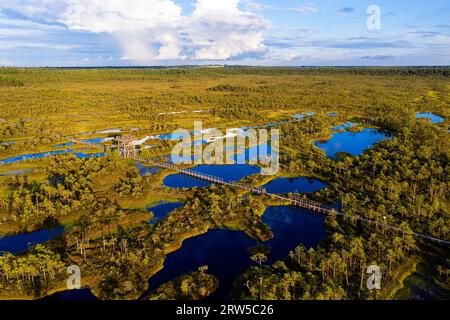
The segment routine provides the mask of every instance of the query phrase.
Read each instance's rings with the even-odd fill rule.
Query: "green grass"
[[[216,127],[222,129],[275,122],[292,118],[293,113],[317,112],[315,120],[302,122],[301,138],[282,146],[283,155],[289,155],[298,161],[298,166],[283,168],[276,177],[313,176],[325,181],[325,177],[314,175],[305,153],[314,159],[312,166],[325,166],[323,153],[311,143],[316,140],[329,138],[331,126],[353,118],[367,126],[373,126],[370,120],[390,120],[391,113],[400,118],[414,117],[414,112],[429,111],[446,116],[450,109],[450,89],[447,76],[433,69],[353,69],[228,68],[121,69],[28,69],[0,68],[0,141],[19,141],[16,147],[0,147],[0,159],[15,155],[52,150],[52,145],[69,141],[69,136],[84,134],[81,138],[106,137],[93,132],[112,128],[139,128],[134,134],[136,138],[170,132],[178,128],[192,130],[194,120],[203,120],[203,128]],[[162,186],[163,178],[172,172],[166,170],[145,179],[142,196],[119,196],[114,190],[117,181],[134,165],[133,161],[119,161],[117,169],[93,178],[94,194],[99,198],[117,201],[121,208],[129,213],[120,223],[128,231],[149,219],[151,215],[144,211],[147,207],[160,201],[182,201],[192,195],[192,191],[183,192]],[[449,297],[448,293],[434,279],[434,266],[421,256],[419,261],[415,257],[396,270],[397,279],[388,290],[390,299],[415,298],[425,294],[432,298]],[[35,170],[27,176],[30,180],[47,181],[50,160],[45,158],[0,166],[0,172],[30,168]],[[203,233],[216,225],[204,224],[175,235],[172,240],[160,244],[164,254],[177,250],[184,240]],[[150,141],[155,148],[144,151],[149,156],[168,154],[174,142]],[[224,221],[218,226],[243,230],[258,236],[256,227],[252,229],[238,221]],[[79,211],[62,217],[60,222],[70,229],[77,219],[87,212]],[[0,224],[0,235],[19,231],[19,226],[14,224]],[[255,185],[262,185],[275,178],[252,176],[245,179]],[[0,176],[0,193],[8,193],[10,177]],[[150,276],[162,267],[163,259],[158,259],[146,272]],[[25,227],[32,231],[41,221],[32,221]],[[12,213],[1,208],[0,219]],[[185,111],[181,114],[163,115],[159,113]],[[338,117],[325,117],[329,112],[338,112]],[[263,216],[264,208],[258,208],[257,217]],[[438,125],[447,129],[449,119]],[[89,234],[94,241],[100,234]],[[207,111],[203,113],[192,112],[199,109]],[[266,200],[265,205],[276,204]],[[324,192],[323,198],[330,200]],[[70,147],[80,150],[84,147]]]

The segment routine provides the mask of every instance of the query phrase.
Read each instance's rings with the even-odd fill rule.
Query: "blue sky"
[[[283,0],[279,1],[269,0],[122,0],[0,0],[0,65],[25,66],[106,66],[206,64],[287,65],[450,65],[450,2],[434,0],[420,1],[353,0],[345,1],[320,0],[312,1]],[[380,28],[368,28],[366,20],[374,18],[367,10],[373,4],[380,9]]]

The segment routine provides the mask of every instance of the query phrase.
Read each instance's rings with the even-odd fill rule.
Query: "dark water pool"
[[[147,174],[155,174],[159,173],[161,169],[159,167],[151,166],[145,166],[139,162],[136,163],[136,168],[138,169],[139,173],[141,176],[145,176]]]
[[[233,165],[200,165],[192,168],[192,170],[203,174],[207,174],[222,178],[227,181],[237,181],[242,179],[247,176],[258,173],[260,173],[260,168],[252,165],[244,164],[237,164]],[[163,184],[168,187],[177,188],[208,187],[212,185],[210,182],[200,180],[181,174],[173,174],[168,176],[163,180]]]
[[[64,233],[64,228],[65,227],[61,226],[53,229],[45,229],[29,233],[25,233],[21,234],[8,236],[0,238],[0,256],[4,252],[10,252],[14,254],[17,254],[25,252],[30,248],[38,244],[44,243],[54,239],[60,236]]]
[[[291,193],[307,193],[314,192],[318,191],[327,186],[327,184],[321,181],[316,179],[303,177],[297,178],[281,178],[273,180],[263,186],[267,192],[272,193],[278,194]]]
[[[82,289],[70,290],[69,290],[58,292],[54,294],[44,298],[41,300],[48,301],[57,300],[68,301],[66,300],[75,301],[91,301],[98,300],[92,293],[90,289],[86,288],[80,288]]]
[[[152,212],[154,216],[153,217],[149,222],[150,224],[154,224],[155,223],[159,220],[164,218],[172,211],[183,206],[183,203],[179,202],[161,202],[151,207],[147,207],[147,211],[151,211]]]
[[[184,273],[197,270],[198,266],[208,265],[210,273],[214,274],[221,282],[218,291],[213,295],[212,299],[227,299],[235,279],[254,263],[250,259],[249,249],[258,243],[247,237],[243,232],[227,230],[210,230],[205,234],[184,241],[180,249],[168,255],[164,263],[164,268],[150,279],[150,292],[162,284],[175,278]],[[262,220],[270,226],[274,234],[274,239],[260,244],[271,247],[271,251],[267,263],[272,263],[287,256],[298,244],[302,243],[307,247],[317,247],[318,243],[325,237],[325,230],[323,222],[323,216],[312,213],[304,209],[287,206],[268,207]]]
[[[331,139],[323,142],[321,141],[316,141],[315,144],[326,153],[328,157],[335,158],[337,153],[342,152],[348,153],[355,156],[363,153],[367,149],[371,147],[376,143],[381,141],[387,138],[385,134],[378,130],[370,128],[366,128],[359,132],[336,132]]]

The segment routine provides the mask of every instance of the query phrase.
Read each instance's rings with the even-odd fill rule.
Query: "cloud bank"
[[[112,34],[117,40],[123,51],[122,59],[148,63],[153,61],[170,60],[226,60],[242,55],[265,51],[263,32],[270,28],[271,24],[261,16],[238,9],[239,0],[196,0],[193,11],[191,15],[184,15],[182,8],[172,0],[45,0],[41,1],[33,0],[7,2],[2,5],[5,9],[13,10],[33,21],[62,24],[71,30]]]
[[[365,5],[338,7],[328,1],[308,0],[297,3],[282,4],[274,0],[0,0],[0,63],[21,66],[94,66],[115,65],[120,66],[151,65],[211,64],[279,65],[448,65],[450,42],[448,12],[449,5],[436,3],[427,10],[414,6],[393,18],[393,13],[403,11],[404,4],[400,3],[382,16],[383,26],[381,30],[373,31],[367,29]]]

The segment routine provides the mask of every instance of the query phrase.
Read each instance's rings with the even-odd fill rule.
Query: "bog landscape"
[[[0,298],[5,299],[54,299],[195,300],[199,299],[286,300],[359,299],[446,299],[450,298],[449,256],[450,142],[449,138],[450,72],[449,67],[333,68],[193,66],[164,68],[0,68]],[[237,148],[224,147],[226,163],[201,161],[196,155],[218,141],[233,141],[240,135],[245,143]],[[189,160],[178,164],[172,157],[175,146],[185,146],[189,143]],[[262,174],[264,150],[278,164],[272,174]],[[267,131],[268,140],[262,143],[239,133]],[[219,129],[225,136],[207,138],[201,134]],[[175,132],[180,129],[192,134],[192,141]],[[201,121],[203,128],[197,133],[193,123]]]

